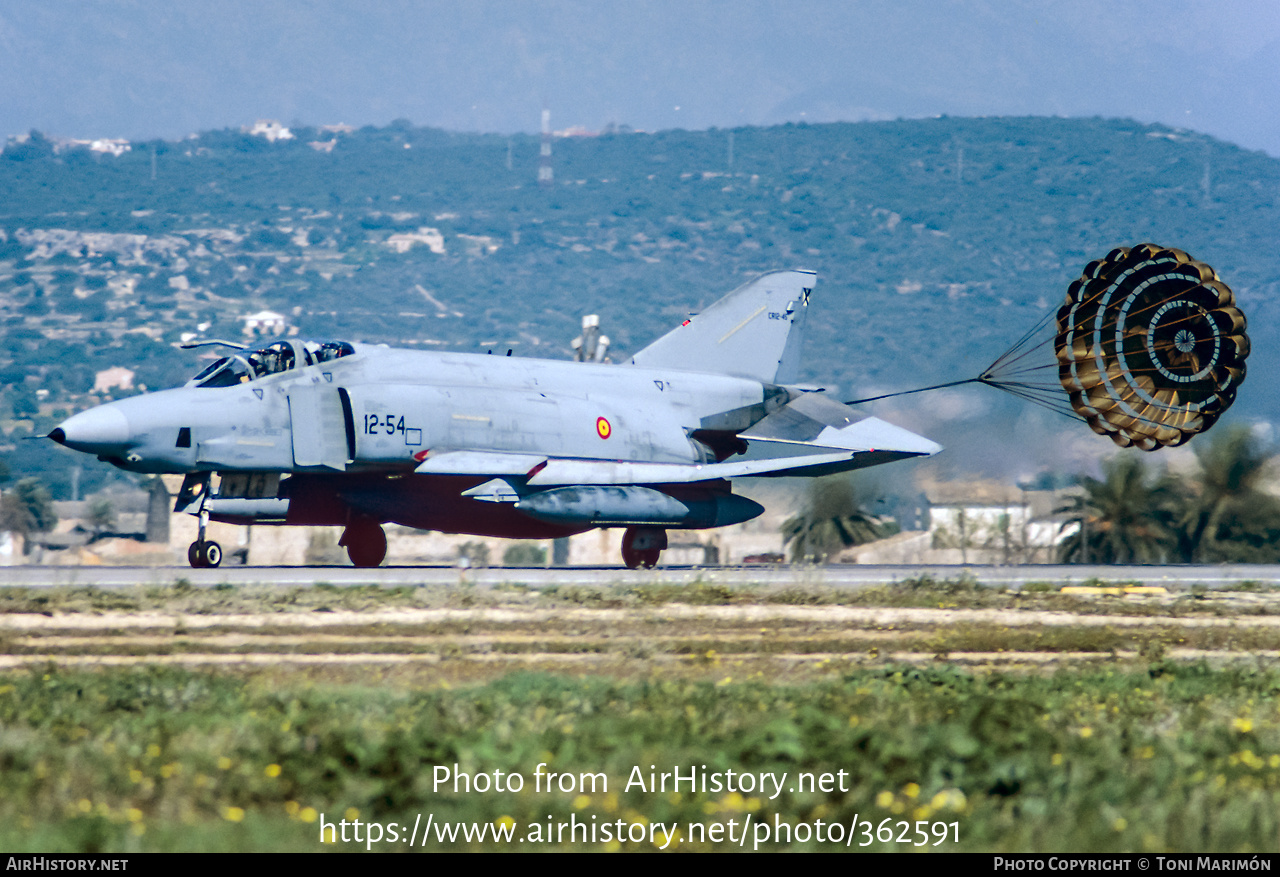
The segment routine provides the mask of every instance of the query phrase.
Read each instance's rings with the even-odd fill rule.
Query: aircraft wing
[[[479,475],[522,478],[530,488],[575,485],[629,485],[690,483],[735,478],[826,474],[862,468],[908,457],[930,455],[942,449],[936,443],[873,417],[858,420],[855,411],[820,394],[804,394],[740,435],[749,445],[746,455],[717,463],[669,463],[548,457],[539,455],[468,450],[445,451],[429,455],[415,471],[422,474]]]

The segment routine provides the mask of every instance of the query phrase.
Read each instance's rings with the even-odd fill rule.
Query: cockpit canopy
[[[245,350],[216,361],[203,370],[187,383],[187,387],[214,388],[232,386],[294,369],[323,363],[354,354],[354,348],[348,342],[332,341],[327,342],[280,340],[254,350]]]

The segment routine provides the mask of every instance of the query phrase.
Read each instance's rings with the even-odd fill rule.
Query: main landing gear
[[[380,524],[374,521],[362,520],[349,523],[338,543],[344,547],[353,566],[360,568],[376,568],[384,561],[387,551],[387,542],[385,534]]]
[[[624,563],[629,569],[652,568],[656,566],[662,551],[669,545],[665,529],[650,527],[628,527],[624,532],[622,542],[622,556]]]
[[[206,540],[206,527],[208,520],[208,514],[202,511],[198,517],[199,525],[197,541],[190,544],[187,555],[190,566],[194,568],[215,568],[219,566],[223,557],[222,549],[217,542]]]

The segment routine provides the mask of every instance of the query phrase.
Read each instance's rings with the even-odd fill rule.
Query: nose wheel
[[[387,551],[387,542],[385,534],[380,524],[372,521],[356,521],[348,524],[338,544],[345,547],[352,565],[359,568],[376,568],[384,561]]]
[[[629,569],[652,568],[658,563],[662,550],[668,546],[667,535],[665,529],[649,527],[629,527],[624,532],[622,543],[622,556],[624,563]]]
[[[205,538],[209,514],[203,507],[203,494],[198,515],[198,531],[197,540],[188,547],[188,560],[191,567],[196,568],[215,568],[219,566],[223,558],[223,553],[219,544]]]
[[[222,560],[223,554],[221,547],[217,542],[198,540],[190,544],[188,551],[188,560],[191,567],[196,568],[215,568],[219,566]]]

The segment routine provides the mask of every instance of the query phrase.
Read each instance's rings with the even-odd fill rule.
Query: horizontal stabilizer
[[[823,394],[812,393],[802,395],[740,434],[739,438],[752,441],[816,446],[820,448],[857,450],[889,450],[899,452],[906,456],[935,454],[942,448],[936,443],[874,417],[864,417],[853,409]]]

